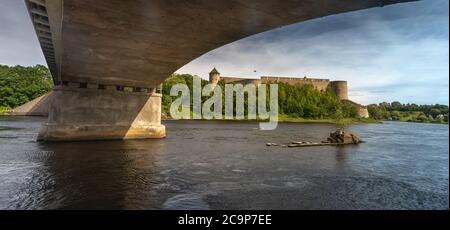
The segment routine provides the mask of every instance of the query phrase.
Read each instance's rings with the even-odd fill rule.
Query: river
[[[382,124],[370,124],[352,125],[349,129],[359,134],[366,142],[359,145],[338,147],[330,146],[300,148],[266,147],[265,142],[283,143],[302,140],[319,141],[333,130],[334,126],[325,124],[280,123],[274,131],[259,131],[257,122],[203,121],[165,121],[168,135],[166,139],[142,140],[45,143],[35,141],[39,126],[46,118],[0,116],[0,209],[449,209],[449,130],[447,125],[389,122]]]

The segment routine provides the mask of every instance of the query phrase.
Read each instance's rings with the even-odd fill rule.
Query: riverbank
[[[412,120],[384,120],[382,121],[390,122],[394,122],[409,123],[413,123],[430,124],[437,124],[446,125],[450,124],[448,122],[432,121],[428,121]]]
[[[10,109],[9,107],[0,106],[0,115],[7,115],[7,111],[11,110]]]
[[[328,118],[317,119],[311,118],[306,118],[292,117],[282,114],[281,113],[278,117],[278,121],[281,122],[305,123],[309,123],[330,124],[335,124],[337,123],[336,119]],[[382,121],[374,120],[376,119],[366,118],[343,118],[341,122],[348,124],[365,124],[378,123],[382,123]]]
[[[278,117],[278,122],[287,123],[305,123],[328,124],[336,124],[337,122],[335,119],[329,118],[316,119],[312,118],[304,118],[294,117],[288,116],[284,114],[279,114]],[[382,121],[374,120],[376,119],[366,118],[345,118],[340,122],[343,122],[347,124],[367,124],[382,123]],[[239,122],[246,121],[265,122],[269,120],[265,119],[257,119],[249,120],[245,119],[241,120],[233,119],[220,119],[220,121],[227,121],[234,122],[232,121]],[[174,120],[169,116],[163,113],[162,118],[162,120],[165,121],[170,120]],[[197,120],[208,120],[206,119],[194,119]]]
[[[370,118],[344,118],[342,121],[347,124],[380,124],[386,121],[393,122],[415,123],[432,124],[437,124],[448,125],[448,123],[442,122],[425,122],[421,121],[401,120],[378,120]],[[281,113],[278,117],[278,122],[291,123],[295,123],[330,124],[335,124],[337,123],[335,119],[327,118],[321,119],[305,118],[293,117],[287,116]],[[243,121],[254,121],[263,122],[268,120],[259,119],[251,120],[240,120],[232,119],[234,120],[224,119],[220,119],[220,121],[242,122]],[[9,111],[5,109],[6,110],[0,110],[0,116],[13,116],[7,113]],[[163,121],[167,121],[174,120],[169,116],[166,115],[161,117]],[[197,120],[208,120],[206,119],[194,119]]]

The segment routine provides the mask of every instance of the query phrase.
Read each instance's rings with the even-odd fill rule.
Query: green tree
[[[40,96],[51,90],[53,86],[53,83],[51,75],[48,69],[44,66],[38,65],[31,67],[15,66],[11,67],[3,65],[0,65],[0,106],[4,107],[13,108],[23,104]]]

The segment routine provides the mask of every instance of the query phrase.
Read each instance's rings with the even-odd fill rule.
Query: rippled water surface
[[[299,148],[265,147],[266,142],[282,143],[303,140],[319,141],[334,129],[332,125],[315,124],[281,123],[275,131],[258,131],[258,123],[248,122],[180,121],[166,121],[168,135],[166,139],[56,143],[37,143],[35,139],[40,125],[46,118],[24,117],[0,117],[0,209],[448,209],[449,130],[447,125],[396,123],[356,125],[349,128],[359,133],[366,142],[357,146],[334,147],[330,146]]]

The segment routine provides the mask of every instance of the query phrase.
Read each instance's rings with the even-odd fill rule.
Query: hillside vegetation
[[[399,102],[394,102],[390,103],[385,102],[378,104],[372,104],[368,106],[368,109],[371,117],[375,119],[382,120],[389,120],[400,121],[415,122],[438,123],[448,123],[449,106],[437,104],[433,105],[427,105],[407,104],[403,104]]]
[[[364,119],[358,118],[357,107],[353,104],[339,101],[335,94],[331,91],[320,92],[310,85],[295,86],[279,82],[278,87],[279,120],[283,121],[298,122],[321,122],[334,123],[339,120],[347,122],[371,122],[375,120],[387,120],[417,122],[444,123],[448,123],[449,106],[445,105],[429,105],[403,104],[399,102],[373,104],[368,106],[368,108],[371,119]],[[45,66],[39,65],[29,67],[0,65],[0,113],[4,112],[11,108],[17,107],[42,95],[51,90],[53,86],[53,82],[49,71]],[[168,117],[171,103],[179,96],[170,96],[170,90],[172,86],[179,83],[185,84],[189,87],[192,101],[193,83],[194,76],[187,74],[173,74],[163,82],[162,112]],[[222,88],[222,94],[224,94],[224,82],[220,81],[218,85]],[[207,80],[201,80],[202,87],[209,83]],[[202,97],[202,102],[206,101],[209,97]],[[245,113],[247,116],[247,106],[245,106]],[[222,95],[223,102],[225,97]]]
[[[19,106],[40,96],[51,90],[53,86],[53,82],[49,71],[45,66],[39,65],[30,67],[16,66],[11,67],[3,65],[0,65],[0,112]]]
[[[297,85],[295,86],[283,83],[278,83],[278,101],[280,117],[281,120],[289,121],[302,120],[300,121],[315,120],[321,120],[325,122],[328,122],[338,118],[358,118],[357,107],[351,104],[340,102],[336,95],[331,91],[320,92],[311,85]],[[174,84],[185,84],[189,87],[191,100],[192,102],[193,90],[193,84],[192,83],[195,76],[187,74],[173,74],[163,82],[163,91],[162,108],[164,113],[168,114],[170,109],[171,103],[179,96],[170,96],[170,90]],[[225,84],[223,81],[219,81],[218,86],[222,88],[222,100],[224,100]],[[205,80],[201,80],[203,87],[210,82]],[[202,97],[202,102],[206,101],[209,97]],[[247,95],[246,93],[244,105],[247,105]],[[245,108],[245,115],[247,115],[247,108]],[[192,110],[192,103],[191,104],[191,112]],[[224,112],[224,105],[222,109]],[[236,104],[234,100],[234,105]]]

